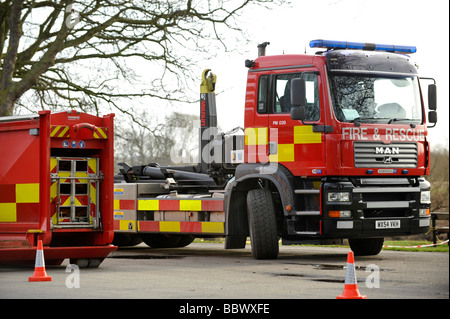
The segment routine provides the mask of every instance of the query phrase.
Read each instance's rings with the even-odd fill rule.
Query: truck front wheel
[[[349,240],[348,239],[351,250],[353,251],[356,256],[362,256],[377,255],[382,249],[384,241],[384,238],[354,238]]]
[[[273,259],[277,258],[279,251],[277,226],[275,212],[270,191],[266,189],[256,189],[248,192],[247,199],[247,204],[250,234],[252,254],[256,259]]]

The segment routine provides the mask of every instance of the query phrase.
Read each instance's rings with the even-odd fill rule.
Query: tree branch
[[[241,28],[236,19],[243,10],[253,4],[278,4],[285,0],[202,0],[202,7],[195,1],[172,0],[168,1],[152,0],[67,0],[54,1],[37,0],[4,0],[0,4],[0,57],[3,63],[0,72],[0,115],[12,114],[16,102],[25,107],[26,97],[37,98],[42,108],[78,107],[98,113],[105,105],[128,115],[139,123],[132,111],[120,106],[118,102],[124,99],[152,98],[170,101],[192,102],[186,83],[194,78],[193,74],[203,54],[212,56],[211,43],[216,43],[227,49],[227,38],[230,30],[240,37]],[[143,75],[143,80],[138,77],[138,71],[132,70],[126,62],[141,60],[152,67],[150,74]],[[8,51],[3,55],[5,44],[9,38]],[[125,83],[130,88],[124,88]]]

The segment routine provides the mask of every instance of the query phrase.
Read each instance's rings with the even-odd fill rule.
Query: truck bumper
[[[339,238],[352,238],[398,236],[402,236],[426,233],[431,225],[430,216],[430,206],[429,197],[430,183],[423,178],[361,178],[329,180],[323,184],[322,195],[322,212],[323,216],[321,233],[322,237]]]
[[[323,225],[323,235],[332,238],[360,238],[375,237],[398,236],[402,236],[420,234],[426,233],[429,229],[431,222],[430,216],[423,218],[391,218],[373,219],[347,220],[343,219],[331,220],[324,220]],[[376,228],[376,221],[395,221],[395,225],[399,220],[399,228]]]

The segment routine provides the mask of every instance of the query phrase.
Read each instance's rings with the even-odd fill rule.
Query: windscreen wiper
[[[389,118],[373,117],[356,117],[358,118],[354,118],[351,122],[353,122],[358,128],[360,125],[362,120],[373,120],[375,122],[380,119],[389,120]]]
[[[415,121],[415,122],[419,121],[418,119],[402,118],[393,118],[389,120],[387,124],[391,124],[392,122],[403,121]],[[410,123],[408,124],[412,127],[410,128],[415,128],[416,124],[414,123]]]

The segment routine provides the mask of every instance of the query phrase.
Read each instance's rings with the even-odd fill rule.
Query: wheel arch
[[[247,203],[247,194],[249,190],[260,188],[269,188],[277,197],[273,198],[274,205],[278,218],[283,218],[287,213],[286,206],[294,207],[294,182],[292,174],[283,166],[278,163],[276,171],[271,169],[270,174],[261,172],[267,172],[268,164],[240,164],[236,170],[235,179],[229,186],[225,194],[224,207],[226,216],[225,221],[225,235],[226,239],[225,244],[225,249],[241,248],[245,248],[245,241],[249,234]]]

